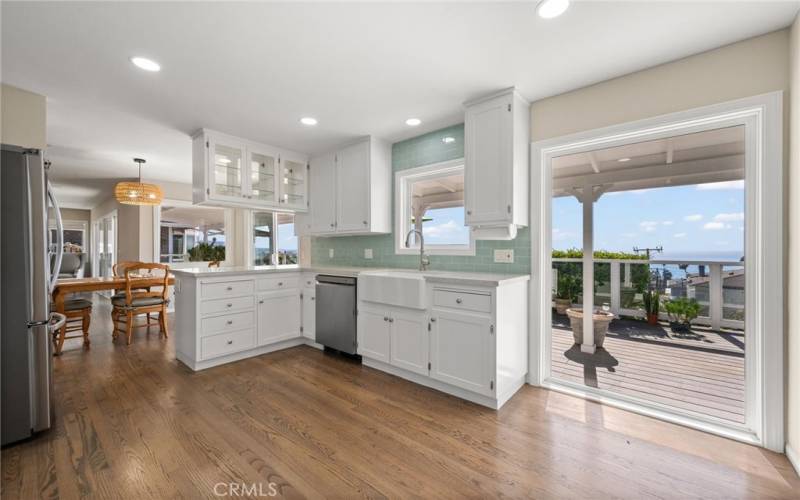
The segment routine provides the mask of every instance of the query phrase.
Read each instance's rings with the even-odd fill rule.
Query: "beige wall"
[[[534,141],[636,120],[778,90],[789,90],[789,30],[782,30],[700,54],[549,98],[534,102],[531,107],[531,136]]]
[[[800,450],[800,302],[800,215],[800,145],[797,132],[792,135],[791,172],[796,174],[789,177],[789,110],[791,106],[793,130],[800,130],[800,99],[790,99],[790,87],[796,90],[793,95],[800,96],[800,30],[796,21],[795,28],[781,30],[563,94],[535,102],[531,106],[531,139],[536,141],[737,99],[775,91],[784,91],[784,171],[790,187],[786,188],[787,207],[785,212],[790,242],[786,264],[791,270],[787,285],[787,334],[788,338],[787,361],[788,378],[787,435],[793,449]]]
[[[0,89],[0,143],[32,148],[41,149],[46,148],[46,97],[3,84]]]
[[[91,218],[93,222],[102,217],[117,209],[118,220],[117,237],[118,248],[117,261],[130,261],[149,260],[152,253],[152,248],[144,260],[140,255],[140,240],[139,233],[140,207],[131,205],[126,205],[118,203],[112,196],[95,207],[91,211]]]
[[[800,16],[795,21],[791,31],[791,79],[789,160],[790,164],[788,188],[789,208],[789,217],[788,224],[789,238],[788,263],[789,267],[788,300],[788,329],[787,358],[788,372],[787,395],[787,441],[788,455],[793,453],[796,461],[800,452],[800,135]],[[795,467],[800,467],[800,463],[795,463]]]

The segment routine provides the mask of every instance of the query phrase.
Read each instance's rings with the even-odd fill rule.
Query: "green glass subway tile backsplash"
[[[417,268],[419,261],[419,255],[395,255],[394,234],[339,237],[313,237],[311,244],[311,262],[315,265],[379,267],[400,268]],[[477,241],[475,256],[450,256],[432,255],[430,269],[452,271],[481,272],[530,273],[530,231],[521,227],[515,240],[509,241]],[[397,171],[464,157],[464,125],[460,124],[392,144],[392,169]],[[514,249],[514,263],[494,263],[494,249]],[[364,249],[372,249],[373,259],[364,259]],[[452,137],[452,141],[444,142],[445,137]],[[330,248],[334,253],[334,258],[329,257]]]

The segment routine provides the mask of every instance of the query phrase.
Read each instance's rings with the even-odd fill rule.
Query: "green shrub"
[[[196,246],[188,250],[189,257],[189,261],[196,262],[225,261],[225,246],[220,245],[220,246],[215,245],[217,239],[213,239],[211,243],[202,242],[197,244]]]
[[[690,299],[683,297],[680,298],[669,300],[664,303],[664,308],[671,322],[677,323],[688,326],[699,314],[700,306],[698,302],[694,299]]]

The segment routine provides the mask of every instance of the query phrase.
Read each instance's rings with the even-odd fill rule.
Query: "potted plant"
[[[189,257],[189,261],[194,262],[219,262],[225,260],[225,247],[220,245],[216,245],[216,237],[210,242],[212,243],[201,242],[192,248],[188,250]]]
[[[600,310],[595,310],[592,316],[593,320],[594,342],[597,347],[603,347],[604,342],[610,323],[615,317],[612,313]],[[570,325],[573,332],[574,343],[578,344],[583,343],[583,312],[581,308],[568,308],[566,313],[570,320]]]
[[[643,304],[648,324],[653,325],[657,325],[660,308],[660,293],[657,291],[651,291],[649,290],[643,293]]]
[[[557,314],[566,314],[567,310],[577,298],[577,297],[583,287],[578,275],[563,271],[558,274],[555,304]]]
[[[665,301],[664,308],[669,318],[670,325],[672,332],[681,333],[689,332],[691,328],[691,321],[698,317],[700,309],[700,304],[694,299],[689,299],[681,296],[681,298]]]

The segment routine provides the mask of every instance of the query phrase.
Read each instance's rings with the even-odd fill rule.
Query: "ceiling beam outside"
[[[600,173],[598,163],[594,154],[594,152],[588,152],[587,155],[589,159],[592,168],[595,173]]]
[[[672,138],[667,139],[666,163],[668,165],[673,163],[674,151],[674,143]]]

